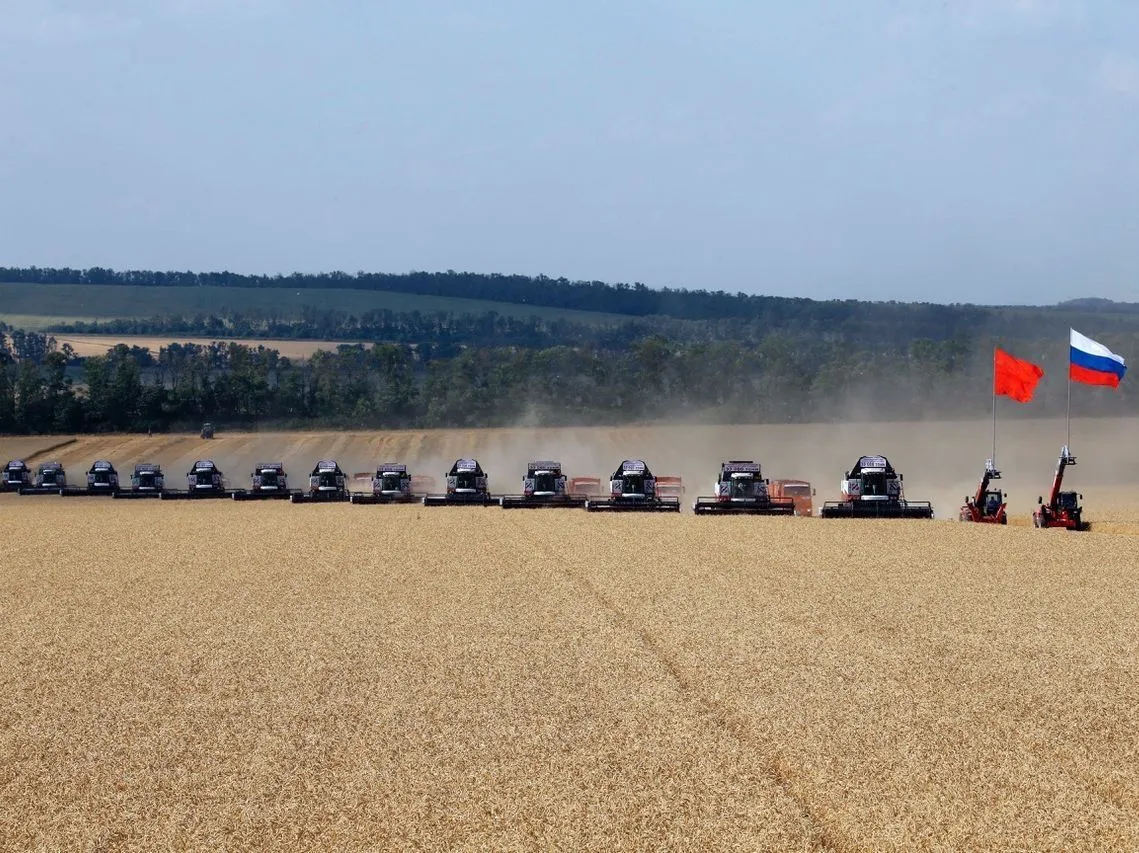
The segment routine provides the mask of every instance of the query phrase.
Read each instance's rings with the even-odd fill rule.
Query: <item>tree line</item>
[[[747,423],[983,417],[991,406],[991,344],[964,338],[943,341],[919,339],[894,348],[855,348],[844,342],[772,334],[755,343],[735,341],[683,342],[652,334],[632,341],[622,350],[560,345],[540,348],[469,346],[450,354],[404,344],[346,345],[294,361],[265,346],[172,344],[156,351],[121,344],[103,356],[79,358],[49,335],[9,332],[0,348],[0,433],[131,431],[193,429],[205,419],[229,426],[364,428],[489,427],[523,423],[536,425],[615,424],[660,420]],[[1125,382],[1118,392],[1102,390],[1081,397],[1081,415],[1139,413],[1139,399]],[[1061,376],[1052,376],[1038,388],[1036,400],[1015,414],[1062,414],[1066,390]],[[1020,342],[1018,354],[1066,366],[1067,341]]]

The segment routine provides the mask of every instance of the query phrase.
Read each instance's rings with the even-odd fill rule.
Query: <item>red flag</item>
[[[994,361],[994,394],[1006,395],[1021,403],[1031,401],[1035,387],[1044,372],[1040,367],[1030,362],[1018,359],[996,347]]]

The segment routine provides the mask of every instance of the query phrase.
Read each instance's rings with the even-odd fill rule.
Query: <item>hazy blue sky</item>
[[[1139,301],[1139,2],[1129,0],[869,0],[574,2],[295,2],[275,0],[0,0],[0,264],[237,270],[241,272],[463,270],[508,272],[805,296],[995,302],[1049,302],[1084,294]]]

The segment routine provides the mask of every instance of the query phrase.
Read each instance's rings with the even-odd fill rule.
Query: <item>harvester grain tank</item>
[[[48,461],[40,464],[37,469],[31,486],[24,486],[19,489],[19,495],[59,495],[67,486],[66,473],[61,463],[57,461]]]
[[[1075,531],[1086,531],[1090,527],[1082,518],[1082,496],[1073,491],[1062,491],[1065,468],[1076,465],[1076,457],[1070,454],[1068,446],[1064,445],[1061,450],[1047,504],[1042,497],[1038,497],[1038,507],[1033,514],[1034,526],[1038,528],[1060,528]]]
[[[824,502],[819,515],[824,518],[884,518],[933,519],[933,508],[929,501],[909,501],[904,497],[903,477],[895,470],[886,457],[879,455],[861,456],[840,482],[841,500]]]
[[[693,506],[694,513],[698,515],[793,515],[795,511],[794,501],[789,497],[773,497],[769,492],[769,482],[763,478],[761,465],[751,460],[731,460],[721,464],[720,472],[714,487],[714,495],[697,497]]]
[[[161,498],[166,490],[164,474],[160,465],[156,463],[143,462],[135,465],[132,472],[129,488],[116,491],[113,497],[117,499],[134,499]]]
[[[312,503],[349,501],[350,495],[347,484],[347,477],[335,460],[319,460],[310,473],[307,490],[293,493],[290,500],[294,503]]]
[[[107,460],[95,460],[86,474],[86,480],[84,486],[68,486],[61,490],[60,494],[64,496],[114,496],[119,490],[119,475],[111,462]]]
[[[202,459],[196,461],[186,475],[187,487],[185,491],[176,491],[170,490],[162,492],[160,497],[164,500],[184,499],[230,498],[235,491],[228,488],[223,472],[212,459]]]
[[[658,475],[656,478],[656,492],[659,497],[664,498],[675,498],[679,501],[685,493],[685,488],[683,484],[682,477],[678,475]]]
[[[22,488],[32,486],[32,474],[30,469],[23,460],[15,459],[7,462],[0,477],[0,491],[17,492]]]
[[[526,473],[522,480],[522,493],[517,495],[505,495],[500,498],[500,504],[503,509],[522,508],[581,508],[586,505],[587,497],[570,493],[566,476],[559,461],[547,460],[537,460],[528,463]]]
[[[238,501],[263,500],[288,500],[292,493],[288,485],[287,475],[282,462],[265,462],[256,464],[250,475],[250,487],[246,490],[240,490],[233,492],[233,500]]]
[[[975,493],[972,497],[966,497],[965,502],[960,511],[959,517],[962,522],[996,524],[1007,525],[1007,503],[1002,490],[989,488],[993,480],[1001,479],[1001,472],[995,467],[992,459],[987,459],[985,469]]]
[[[416,496],[413,490],[413,479],[405,463],[383,463],[377,466],[375,473],[370,480],[370,491],[366,493],[353,493],[350,498],[353,504],[369,505],[403,503],[409,503],[415,500]]]
[[[570,478],[568,488],[570,494],[588,499],[593,498],[600,498],[603,494],[601,477],[594,475],[585,475]]]
[[[446,475],[446,491],[442,494],[429,494],[424,496],[423,501],[424,506],[439,506],[470,505],[483,506],[498,505],[498,499],[490,494],[488,476],[476,459],[470,458],[457,459]]]
[[[671,495],[666,497],[658,494],[656,488],[656,478],[643,460],[622,460],[611,476],[608,498],[589,499],[586,503],[586,511],[680,512],[680,498]]]

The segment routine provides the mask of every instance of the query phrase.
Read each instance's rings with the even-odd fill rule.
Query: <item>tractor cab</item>
[[[1005,502],[1003,494],[1001,490],[990,490],[984,492],[983,499],[980,506],[980,509],[983,516],[990,517],[995,516]]]

